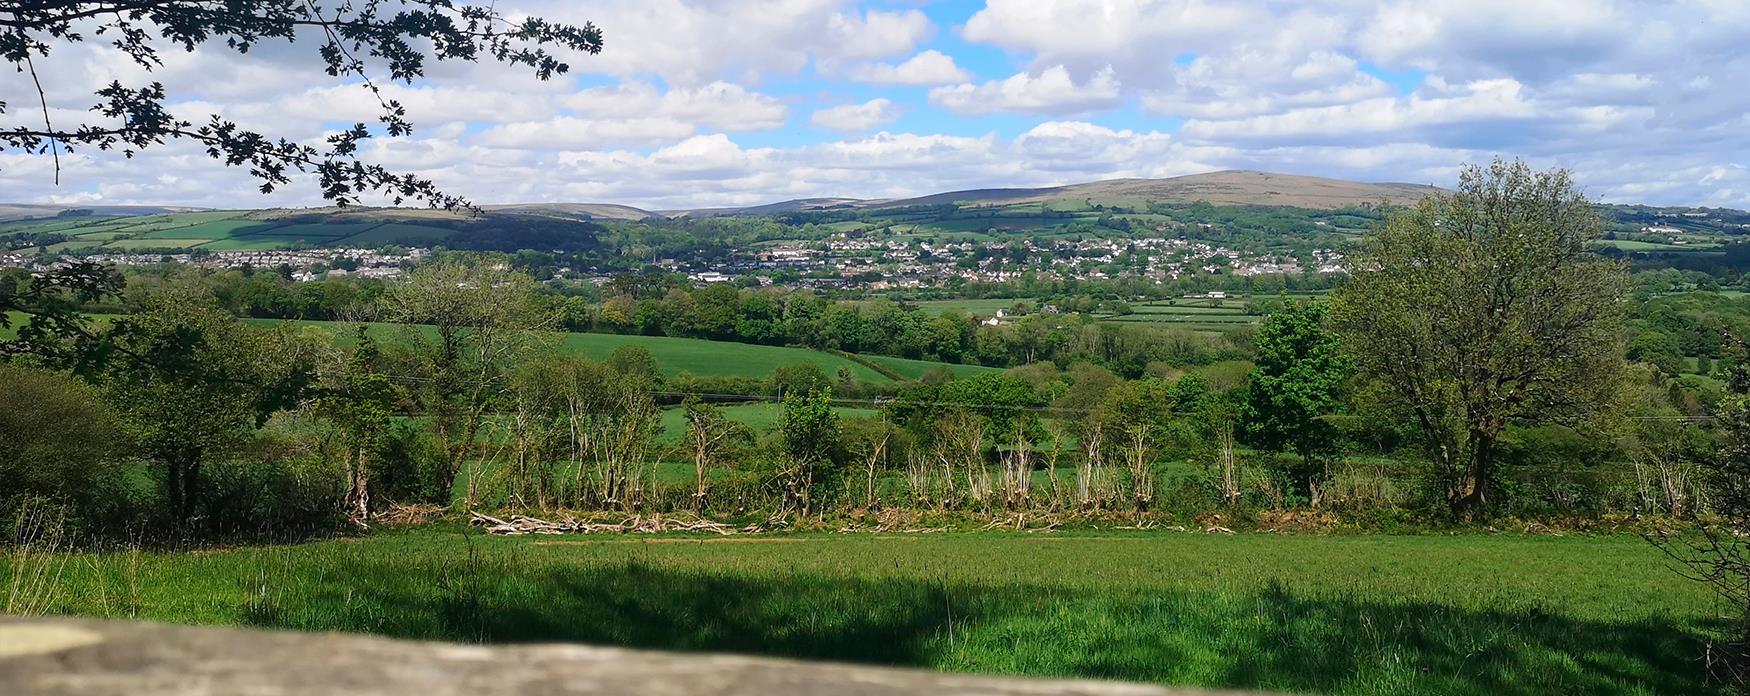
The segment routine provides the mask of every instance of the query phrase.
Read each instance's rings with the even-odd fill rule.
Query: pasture
[[[264,250],[350,245],[368,247],[407,242],[432,243],[451,237],[455,230],[406,222],[298,222],[287,219],[262,219],[248,211],[207,211],[132,217],[81,218],[69,220],[31,220],[0,223],[0,233],[26,230],[67,234],[73,240],[52,246],[51,251],[78,249],[97,252],[151,249],[202,249],[210,251]]]
[[[837,379],[842,369],[858,380],[872,382],[890,381],[889,377],[859,362],[837,354],[807,348],[763,345],[674,337],[570,332],[559,334],[559,349],[565,352],[585,355],[593,359],[604,359],[623,346],[636,346],[648,350],[665,376],[687,373],[697,376],[765,377],[781,366],[814,363],[831,379]],[[866,356],[890,370],[908,377],[913,377],[939,365],[947,367],[957,375],[973,374],[979,371],[994,369],[874,356]],[[350,340],[350,335],[340,322],[296,320],[293,324],[319,327],[335,333],[338,340]],[[390,324],[372,324],[370,330],[380,340],[394,340],[399,329]],[[280,320],[245,319],[252,324],[271,326]]]
[[[180,553],[111,553],[0,559],[9,575],[29,563],[55,565],[59,579],[38,605],[53,613],[490,642],[577,641],[665,649],[737,652],[923,667],[943,670],[1125,679],[1180,685],[1345,694],[1697,693],[1707,691],[1695,656],[1715,609],[1704,589],[1676,577],[1647,543],[1632,536],[1226,536],[1162,532],[875,534],[797,534],[763,537],[487,537],[457,528],[427,527],[307,544]]]

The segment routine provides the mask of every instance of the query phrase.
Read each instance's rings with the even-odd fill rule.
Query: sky
[[[1501,157],[1572,170],[1588,196],[1608,202],[1750,207],[1750,0],[1419,0],[1395,2],[1256,0],[599,0],[498,0],[501,13],[596,25],[605,33],[602,54],[570,56],[571,73],[544,83],[518,67],[492,63],[430,63],[426,78],[387,90],[407,106],[416,131],[409,137],[372,139],[363,158],[428,177],[477,203],[608,202],[657,209],[756,204],[803,197],[896,198],[965,188],[1043,186],[1121,177],[1165,177],[1227,169],[1249,169],[1359,180],[1452,185],[1461,166]],[[92,91],[112,80],[165,83],[173,115],[198,122],[215,113],[270,135],[313,142],[354,121],[374,122],[376,102],[359,84],[324,75],[312,41],[260,46],[243,57],[218,46],[164,53],[165,65],[149,74],[98,40],[66,46],[37,61],[52,117],[60,124],[91,122]],[[59,185],[48,156],[0,150],[0,201],[75,204],[168,204],[214,207],[304,206],[322,202],[308,181],[262,197],[246,172],[210,159],[197,147],[174,143],[130,158],[93,151],[64,157]],[[28,75],[0,74],[1,126],[42,118]]]

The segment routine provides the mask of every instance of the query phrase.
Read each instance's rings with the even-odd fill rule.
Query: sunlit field
[[[665,649],[739,652],[981,672],[1125,679],[1171,684],[1328,693],[1693,693],[1702,690],[1699,635],[1716,611],[1706,590],[1676,577],[1647,543],[1635,537],[1411,536],[1215,536],[1162,532],[1026,534],[1013,533],[680,538],[488,537],[459,529],[426,528],[356,539],[185,554],[121,553],[52,558],[63,578],[44,604],[50,612],[179,622],[358,632],[404,637],[488,642],[579,641]]]

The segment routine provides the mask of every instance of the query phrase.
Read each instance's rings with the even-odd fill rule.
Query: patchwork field
[[[751,653],[981,672],[1126,679],[1180,685],[1341,694],[1631,694],[1708,692],[1694,655],[1715,611],[1706,592],[1672,573],[1647,543],[1632,536],[1217,536],[1163,532],[869,534],[714,538],[482,537],[476,532],[426,528],[329,542],[209,551],[197,554],[115,553],[34,559],[60,568],[60,580],[41,602],[48,612],[202,624],[243,625],[483,642],[574,641],[654,648]],[[19,555],[0,559],[0,572],[16,572]]]
[[[73,240],[51,246],[51,251],[86,249],[140,250],[145,249],[183,250],[197,248],[215,251],[285,249],[307,247],[352,245],[367,246],[416,241],[431,243],[453,236],[455,230],[413,223],[372,221],[363,222],[301,223],[288,220],[261,219],[250,211],[207,211],[133,217],[78,218],[69,220],[31,220],[0,223],[0,234],[17,231],[51,232],[69,235]]]

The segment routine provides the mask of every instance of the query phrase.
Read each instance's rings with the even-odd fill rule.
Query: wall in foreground
[[[847,696],[896,696],[904,693],[979,696],[1177,696],[1202,692],[1117,683],[990,678],[888,668],[717,655],[652,652],[570,645],[476,646],[401,641],[359,636],[190,627],[143,623],[0,617],[0,694],[11,696],[317,696],[534,696],[569,695],[686,696],[778,696],[788,694]]]

